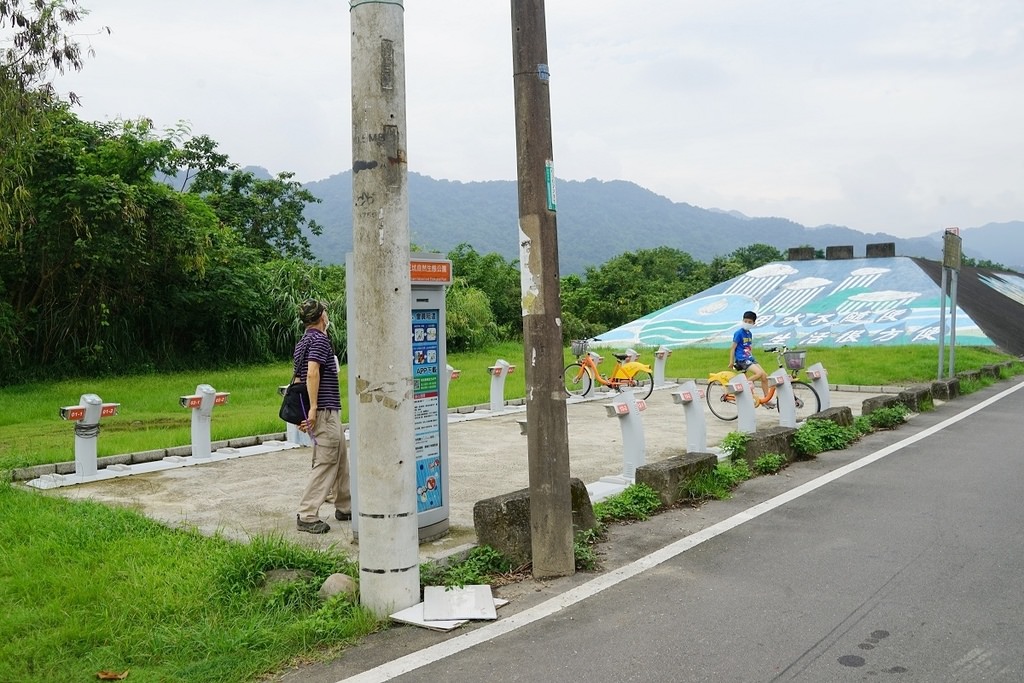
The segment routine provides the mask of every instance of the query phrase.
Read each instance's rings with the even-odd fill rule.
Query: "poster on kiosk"
[[[421,542],[442,536],[449,529],[449,506],[447,416],[448,396],[445,322],[445,289],[452,283],[452,263],[441,254],[415,253],[410,260],[411,290],[410,327],[413,377],[413,436],[415,444],[416,496],[419,537]],[[350,408],[356,404],[354,372],[359,360],[353,356],[356,326],[353,319],[352,286],[350,277],[346,284],[349,345],[348,352],[349,457],[353,512],[352,529],[354,536],[358,537],[358,492],[356,488],[358,461],[355,435],[358,429],[355,411]],[[352,253],[346,255],[346,272],[355,273]]]

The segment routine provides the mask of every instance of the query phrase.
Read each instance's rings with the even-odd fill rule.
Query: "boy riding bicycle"
[[[733,334],[733,341],[730,352],[729,365],[739,372],[744,373],[753,381],[760,381],[762,388],[762,396],[769,396],[768,375],[757,362],[752,353],[752,336],[751,329],[754,325],[757,317],[755,312],[747,311],[743,313],[742,326]]]

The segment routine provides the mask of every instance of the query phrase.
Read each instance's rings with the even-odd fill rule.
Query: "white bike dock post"
[[[491,376],[490,395],[490,410],[493,412],[499,412],[503,411],[505,406],[504,391],[504,387],[507,376],[515,371],[515,366],[510,364],[503,359],[497,359],[495,365],[488,368],[488,372]]]
[[[806,372],[811,381],[812,388],[816,391],[820,400],[821,411],[830,408],[830,401],[829,386],[827,372],[821,363],[816,363],[808,368]]]
[[[704,410],[705,391],[699,387],[691,380],[682,384],[679,391],[672,394],[674,402],[683,406],[684,415],[686,424],[687,448],[687,453],[707,453],[706,426],[706,418]]]
[[[756,426],[755,409],[753,395],[753,384],[744,374],[740,373],[732,377],[728,383],[729,390],[733,393],[738,413],[738,431],[746,433],[756,433]]]
[[[623,445],[623,471],[618,479],[630,483],[634,481],[636,468],[645,464],[645,440],[642,421],[640,413],[646,409],[646,404],[644,400],[635,398],[633,391],[626,389],[616,396],[612,403],[605,404],[608,417],[618,418],[621,429]]]
[[[61,419],[75,422],[74,429],[75,475],[45,475],[29,483],[34,487],[43,489],[110,478],[118,475],[113,471],[97,471],[97,443],[101,417],[110,417],[118,414],[120,403],[103,403],[99,396],[94,394],[85,394],[80,397],[79,405],[62,407],[58,410]]]
[[[286,441],[301,446],[312,447],[312,442],[309,435],[299,429],[298,426],[290,423],[286,423]],[[283,397],[287,389],[288,385],[283,385],[278,387],[278,393]]]
[[[775,387],[775,398],[778,408],[780,426],[796,428],[796,412],[795,399],[789,375],[786,371],[781,369],[768,376],[769,386]]]
[[[226,392],[216,392],[213,387],[207,384],[198,384],[193,395],[180,396],[179,402],[181,407],[192,410],[191,423],[192,457],[198,459],[209,459],[211,455],[211,425],[213,408],[227,403],[230,394]]]
[[[665,375],[667,360],[673,351],[662,345],[658,349],[655,353],[655,361],[653,369],[653,380],[655,387],[660,387],[666,385]]]

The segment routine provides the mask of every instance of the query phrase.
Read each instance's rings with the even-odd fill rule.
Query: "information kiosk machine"
[[[411,288],[411,315],[410,326],[413,376],[414,415],[413,436],[415,442],[416,494],[419,537],[421,542],[436,538],[446,533],[449,527],[449,499],[447,417],[448,394],[446,347],[445,288],[452,283],[452,263],[440,254],[415,253],[410,260]],[[356,325],[353,320],[351,279],[347,279],[348,351],[348,400],[351,437],[349,443],[350,475],[353,509],[352,532],[358,536],[358,493],[356,489],[358,461],[355,436],[358,426],[353,408],[356,404],[354,372],[359,360],[353,356]],[[353,254],[346,254],[347,273],[354,273]]]

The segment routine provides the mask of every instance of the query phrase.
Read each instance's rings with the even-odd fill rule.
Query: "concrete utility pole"
[[[512,23],[520,230],[520,257],[526,377],[527,427],[533,574],[536,578],[571,575],[575,568],[570,488],[566,406],[563,382],[563,358],[555,196],[544,0],[512,0]]]
[[[350,0],[351,30],[353,214],[354,271],[354,300],[357,331],[356,405],[350,406],[359,423],[356,431],[360,583],[361,602],[380,617],[419,602],[418,542],[413,425],[410,255],[407,183],[404,39],[404,9],[402,0]]]

